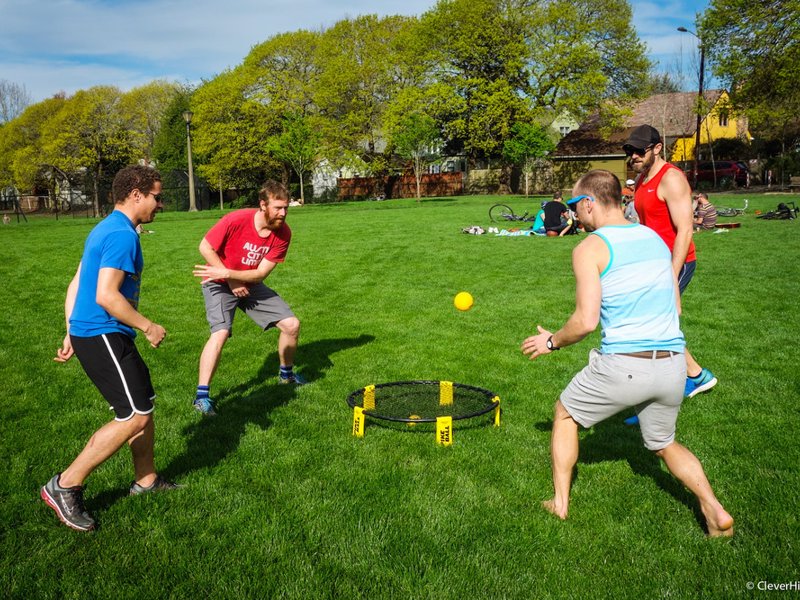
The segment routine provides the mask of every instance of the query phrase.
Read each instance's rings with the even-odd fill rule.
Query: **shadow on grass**
[[[578,464],[578,469],[581,463],[587,464],[626,459],[633,473],[651,478],[656,484],[679,502],[690,508],[701,527],[706,527],[705,518],[700,509],[698,499],[661,465],[661,461],[655,454],[644,447],[639,428],[624,425],[621,418],[629,413],[621,413],[592,428],[587,434],[582,428]],[[536,423],[537,430],[552,431],[552,421]],[[577,479],[577,470],[573,478]]]
[[[270,415],[272,410],[286,403],[294,397],[297,389],[294,385],[282,385],[277,382],[278,359],[277,352],[272,352],[266,359],[255,375],[248,381],[228,390],[224,390],[215,398],[221,409],[217,417],[204,417],[197,413],[194,422],[185,428],[184,433],[188,438],[186,452],[176,458],[167,466],[159,471],[168,479],[177,481],[190,472],[215,466],[236,450],[248,424],[253,423],[264,429],[271,425]],[[299,356],[303,360],[298,369],[309,382],[317,382],[325,377],[326,372],[333,364],[330,356],[338,352],[369,343],[376,339],[371,335],[363,334],[354,338],[330,339],[303,344],[299,349]],[[89,502],[89,508],[105,510],[129,494],[127,488],[103,491]]]
[[[258,371],[250,380],[227,390],[222,390],[214,397],[220,413],[214,417],[204,417],[198,413],[194,422],[186,427],[184,432],[188,439],[186,452],[176,458],[161,472],[169,479],[179,479],[192,471],[214,467],[237,449],[248,424],[254,424],[264,430],[272,424],[270,416],[274,409],[287,403],[296,395],[297,386],[279,384],[277,374],[279,361],[276,351],[267,357]],[[337,352],[369,343],[375,339],[372,335],[363,334],[355,338],[327,339],[300,345],[298,356],[303,361],[298,364],[298,370],[312,385],[324,378],[327,371],[333,364],[330,357]]]

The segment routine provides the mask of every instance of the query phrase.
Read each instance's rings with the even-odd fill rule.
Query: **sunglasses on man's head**
[[[625,146],[624,149],[626,156],[629,157],[635,154],[639,156],[644,156],[647,152],[649,150],[653,148],[653,145],[650,145],[643,149],[630,146]]]

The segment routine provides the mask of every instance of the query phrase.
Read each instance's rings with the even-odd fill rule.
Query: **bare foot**
[[[562,520],[566,520],[568,508],[566,506],[562,508],[557,507],[555,499],[547,500],[542,502],[542,507],[549,512]]]
[[[713,507],[700,507],[705,517],[708,530],[708,537],[732,537],[734,534],[734,518],[720,505]]]

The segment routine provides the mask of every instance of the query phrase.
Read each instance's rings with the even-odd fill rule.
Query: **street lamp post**
[[[698,165],[700,142],[701,112],[700,111],[703,101],[704,70],[705,50],[705,46],[701,37],[696,33],[684,27],[678,27],[677,30],[684,33],[689,33],[698,39],[700,54],[699,81],[698,98],[696,113],[695,154],[694,159],[693,178],[693,182],[695,189],[697,187],[698,175]]]
[[[189,181],[189,199],[190,203],[189,208],[190,212],[197,212],[195,190],[193,172],[193,165],[191,147],[191,137],[190,126],[193,115],[193,112],[187,110],[183,114],[186,124],[187,146],[188,177]]]

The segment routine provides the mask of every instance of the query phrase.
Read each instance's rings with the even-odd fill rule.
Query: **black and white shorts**
[[[132,338],[122,333],[109,333],[91,337],[70,336],[73,349],[85,372],[106,400],[116,415],[115,420],[120,421],[128,420],[135,414],[148,414],[153,411],[155,394],[151,381],[149,370],[140,355]]]

